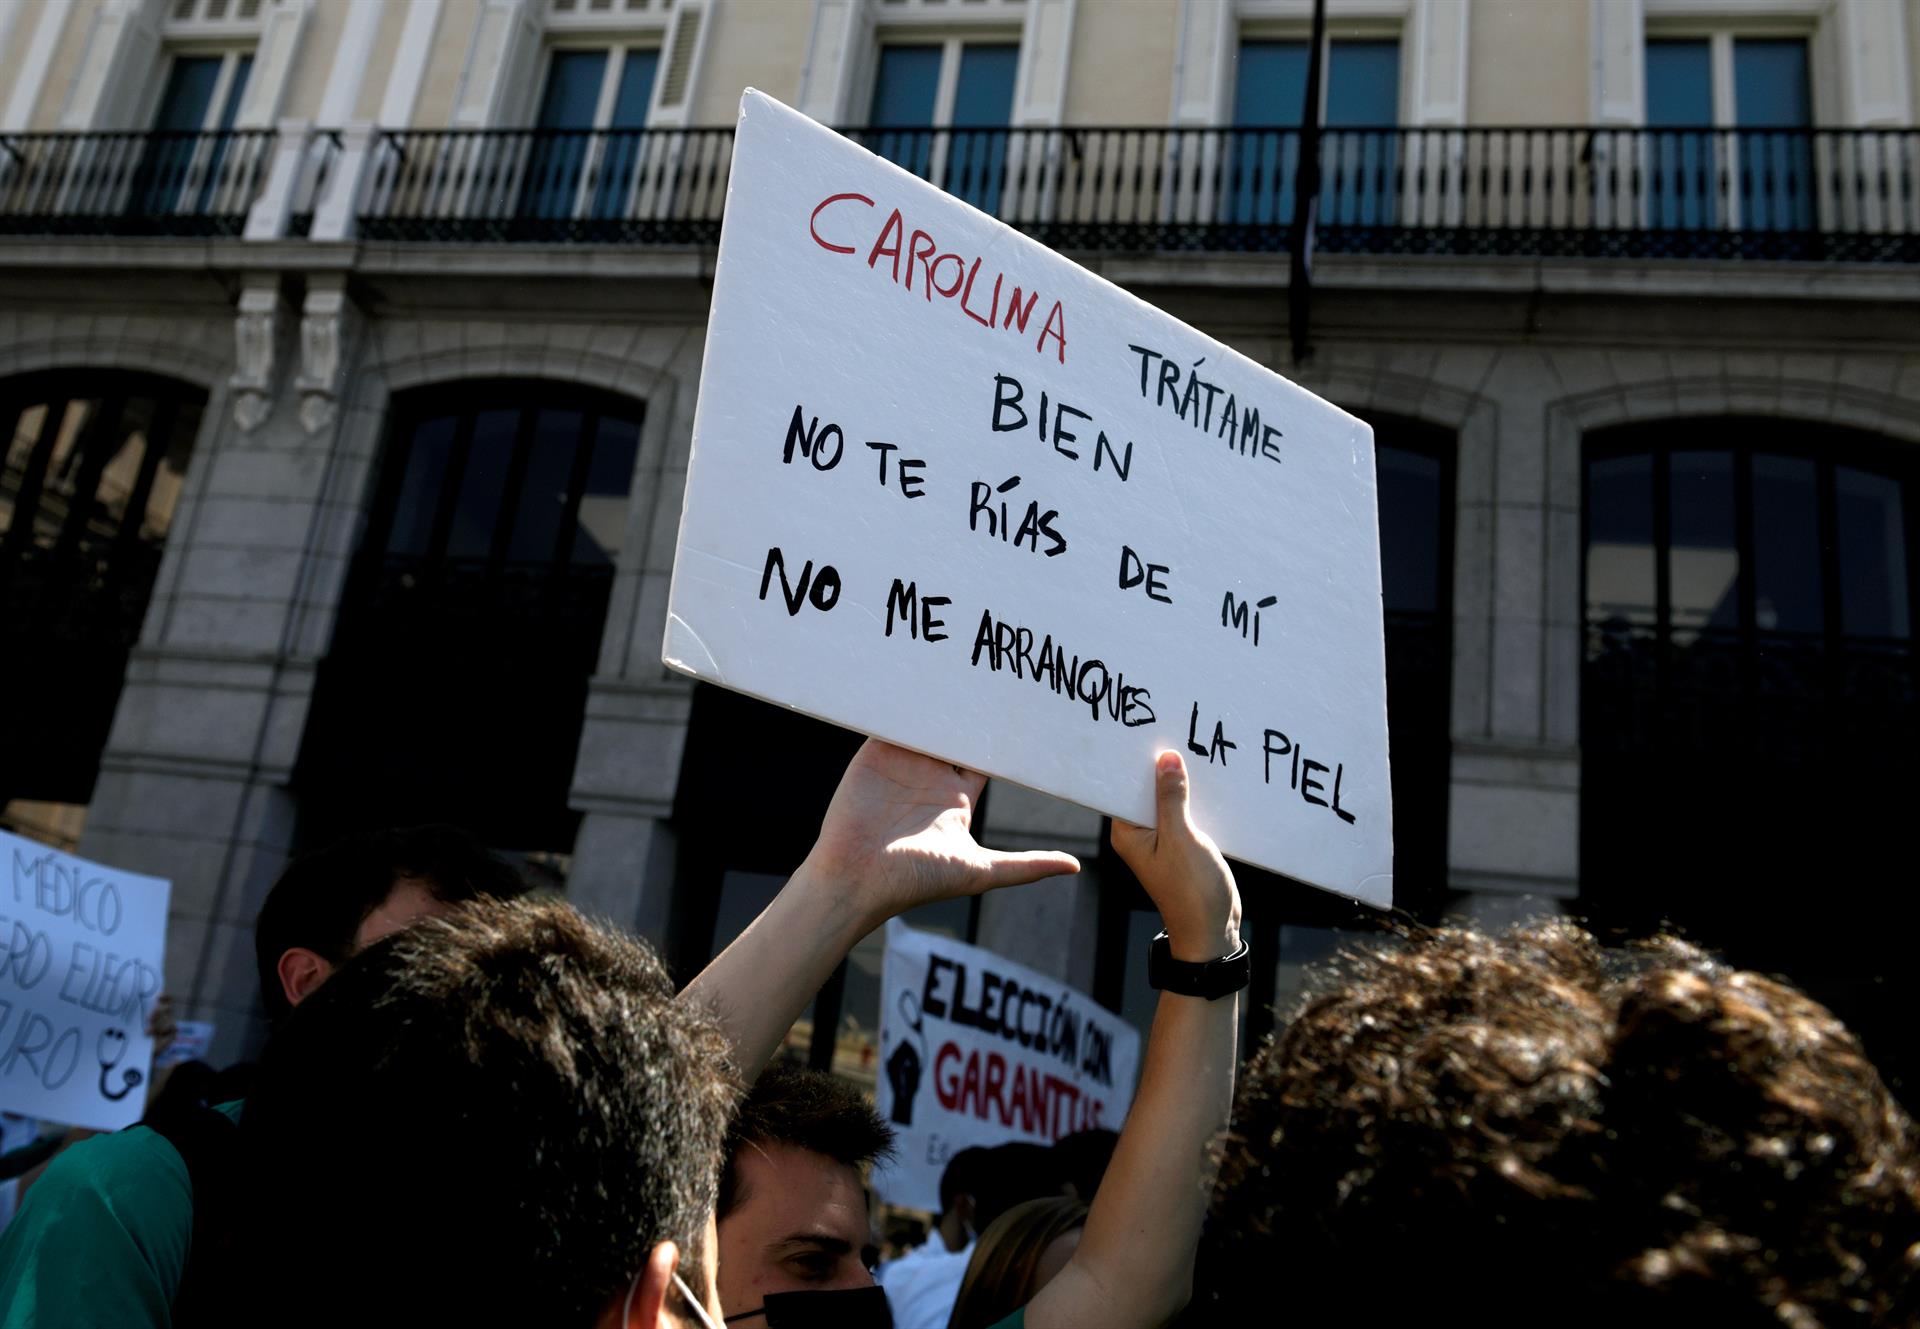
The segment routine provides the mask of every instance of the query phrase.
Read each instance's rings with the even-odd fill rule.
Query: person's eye
[[[825,1281],[833,1276],[836,1262],[835,1257],[825,1253],[810,1253],[790,1257],[787,1263],[790,1270],[797,1276],[810,1281]]]

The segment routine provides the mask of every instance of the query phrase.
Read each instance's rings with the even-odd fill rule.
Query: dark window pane
[[[1010,124],[1018,53],[1017,45],[967,45],[963,47],[952,119],[955,130],[949,136],[944,188],[983,211],[997,212],[1007,147],[1006,126]]]
[[[1325,122],[1326,127],[1393,126],[1398,120],[1399,68],[1399,44],[1397,40],[1346,40],[1331,42],[1328,59]]]
[[[162,131],[199,131],[205,124],[222,63],[222,56],[179,57],[174,60],[154,121],[154,129]]]
[[[1837,543],[1843,631],[1850,636],[1909,638],[1911,629],[1906,535],[1901,484],[1891,478],[1841,466],[1835,472],[1837,499]]]
[[[449,558],[484,559],[490,552],[507,478],[515,436],[522,413],[516,409],[481,411],[475,418],[473,434],[448,535],[447,554]]]
[[[659,53],[654,50],[628,49],[624,59],[620,83],[612,113],[611,127],[616,129],[644,127],[657,71]]]
[[[1812,124],[1807,42],[1799,39],[1738,39],[1734,44],[1734,66],[1736,122],[1741,128],[1804,128]]]
[[[1718,216],[1714,135],[1708,132],[1666,132],[1648,135],[1648,221],[1657,229],[1701,229],[1713,226]],[[1710,126],[1713,122],[1710,46],[1705,39],[1651,41],[1646,43],[1646,120],[1649,127]]]
[[[441,490],[458,421],[451,415],[424,420],[414,432],[387,543],[387,553],[419,558],[428,552]]]
[[[1435,612],[1440,603],[1442,569],[1438,562],[1443,497],[1441,463],[1433,457],[1383,445],[1376,450],[1376,458],[1384,608],[1388,611]]]
[[[1234,125],[1239,126],[1296,126],[1302,123],[1308,59],[1308,43],[1301,41],[1241,41],[1235,80]]]
[[[1656,614],[1655,560],[1652,497],[1652,458],[1645,453],[1592,461],[1588,475],[1588,511],[1589,533],[1586,594],[1588,616],[1598,620],[1620,619],[1630,623],[1653,624]]]
[[[1823,594],[1815,463],[1801,458],[1761,455],[1753,459],[1755,622],[1761,631],[1820,632],[1823,628]]]
[[[943,54],[941,46],[889,46],[882,47],[869,118],[871,124],[912,131],[932,125]],[[868,146],[877,154],[924,178],[931,167],[932,136],[929,132],[898,132],[878,135]]]
[[[1680,40],[1650,40],[1645,43],[1645,87],[1646,123],[1650,126],[1710,126],[1713,122],[1710,47],[1706,39]]]
[[[234,124],[250,77],[253,61],[252,55],[242,55],[237,59],[233,77],[228,90],[218,126],[221,130],[230,130]]]
[[[597,565],[611,563],[620,550],[628,513],[628,498],[637,451],[639,427],[637,421],[608,418],[600,421],[573,541],[572,558],[573,563]]]
[[[609,52],[601,51],[557,51],[553,53],[537,122],[541,129],[592,129]]]
[[[583,423],[583,413],[573,410],[542,409],[536,420],[507,557],[513,563],[544,563],[553,559],[563,519]]]
[[[920,127],[932,125],[943,53],[942,47],[929,45],[890,45],[882,47],[869,120],[875,125],[895,127]]]
[[[1732,629],[1739,627],[1739,559],[1736,532],[1733,463],[1727,452],[1676,452],[1670,460],[1669,565],[1669,599],[1672,629],[1677,641],[1688,641],[1703,627]]]

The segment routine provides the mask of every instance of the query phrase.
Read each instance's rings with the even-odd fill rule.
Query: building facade
[[[1668,921],[1816,988],[1900,1065],[1909,867],[1900,837],[1914,795],[1914,523],[1920,450],[1920,0],[1330,0],[1309,355],[1290,347],[1288,276],[1308,50],[1309,0],[0,0],[0,698],[0,824],[175,883],[167,976],[186,1017],[217,1020],[219,1057],[257,1043],[250,920],[288,854],[356,826],[459,820],[591,909],[656,939],[688,973],[748,921],[803,854],[853,738],[666,673],[658,660],[736,104],[743,87],[767,90],[1374,423],[1379,447],[1399,899],[1415,915],[1502,919],[1563,908],[1623,934]],[[1152,916],[1087,811],[996,782],[981,812],[990,843],[1068,847],[1090,863],[1083,877],[933,910],[918,922],[972,938],[1139,1015]],[[1247,880],[1262,1003],[1285,997],[1361,911],[1258,873]],[[817,1062],[870,1077],[880,943],[872,939],[828,986],[795,1036]]]

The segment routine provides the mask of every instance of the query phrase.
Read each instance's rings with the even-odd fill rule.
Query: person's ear
[[[662,1242],[654,1247],[627,1300],[623,1320],[618,1329],[676,1329],[680,1322],[677,1318],[669,1320],[667,1309],[673,1294],[672,1279],[678,1260],[678,1251],[673,1242]]]
[[[963,1192],[955,1197],[954,1210],[964,1230],[971,1233],[974,1225],[975,1205],[973,1195]]]
[[[317,989],[334,971],[333,964],[315,951],[302,947],[292,947],[283,952],[276,968],[285,998],[290,1006],[297,1006]]]

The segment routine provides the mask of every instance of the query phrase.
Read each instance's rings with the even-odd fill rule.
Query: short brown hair
[[[1920,1313],[1920,1185],[1912,1124],[1842,1022],[1785,982],[1730,968],[1670,937],[1612,954],[1573,924],[1549,921],[1496,938],[1453,928],[1408,935],[1403,946],[1355,952],[1244,1074],[1215,1192],[1196,1323],[1285,1306],[1306,1323],[1321,1323],[1363,1287],[1368,1312],[1382,1324],[1461,1313],[1481,1325],[1791,1326],[1795,1329],[1907,1325]],[[1277,1259],[1303,1274],[1275,1285]]]
[[[400,931],[356,956],[284,1021],[268,1051],[240,1127],[250,1171],[265,1190],[244,1266],[257,1286],[273,1291],[273,1318],[301,1324],[513,1323],[587,1326],[628,1285],[657,1243],[671,1240],[697,1263],[714,1198],[727,1119],[737,1095],[724,1036],[708,1012],[677,1000],[663,964],[644,944],[589,922],[562,903],[482,901]],[[394,1262],[372,1289],[367,1259]],[[297,1192],[300,1203],[274,1203],[276,1190]]]
[[[751,1144],[788,1144],[855,1168],[891,1157],[894,1147],[894,1135],[858,1086],[829,1073],[777,1061],[762,1073],[731,1123],[726,1142],[725,1162],[716,1217],[724,1219],[746,1200],[734,1164],[741,1149]]]

